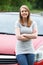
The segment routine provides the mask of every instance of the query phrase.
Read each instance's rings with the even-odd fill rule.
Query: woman
[[[17,41],[16,46],[16,56],[19,64],[22,65],[33,65],[34,63],[34,49],[32,43],[32,39],[36,39],[37,37],[37,26],[36,22],[31,20],[30,17],[30,12],[29,8],[25,5],[22,5],[20,8],[20,14],[19,12],[20,16],[20,17],[15,26],[16,28],[15,29]]]

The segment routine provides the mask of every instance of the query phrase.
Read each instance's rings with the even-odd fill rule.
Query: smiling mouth
[[[26,16],[28,14],[23,14],[23,16]]]

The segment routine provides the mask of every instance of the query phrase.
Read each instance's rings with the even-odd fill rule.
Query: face
[[[27,9],[23,8],[21,8],[21,15],[23,18],[27,18],[28,14],[28,13]]]

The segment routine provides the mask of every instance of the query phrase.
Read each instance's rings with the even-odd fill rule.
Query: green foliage
[[[35,7],[39,9],[42,9],[43,7],[43,0],[37,0],[35,1],[36,5]]]
[[[20,6],[26,3],[27,0],[11,0],[11,7],[12,5],[14,9],[12,10],[15,11],[19,11]]]
[[[0,6],[0,11],[4,12],[8,11],[11,11],[12,10],[10,6],[8,5],[2,5],[4,6]]]
[[[1,12],[5,11],[9,11],[13,8],[10,7],[11,0],[0,0],[0,11],[3,11]]]
[[[29,9],[33,10],[31,9],[43,9],[43,0],[0,0],[0,11],[3,11],[1,12],[6,11],[19,11],[20,6],[22,5],[26,5],[30,8]]]
[[[10,3],[11,0],[0,0],[0,5],[5,5],[6,3],[6,5]]]
[[[19,7],[24,4],[26,4],[24,3],[28,0],[11,0],[11,5],[14,6],[18,6],[16,7],[20,6]]]
[[[30,2],[26,2],[26,4],[29,8],[31,11],[32,7],[32,4]]]
[[[28,0],[33,6],[33,8],[38,9],[43,9],[43,0]]]

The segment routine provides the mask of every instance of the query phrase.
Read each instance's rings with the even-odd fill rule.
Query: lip
[[[28,14],[24,14],[22,15],[26,15]]]
[[[27,16],[27,14],[22,14],[22,16]]]

